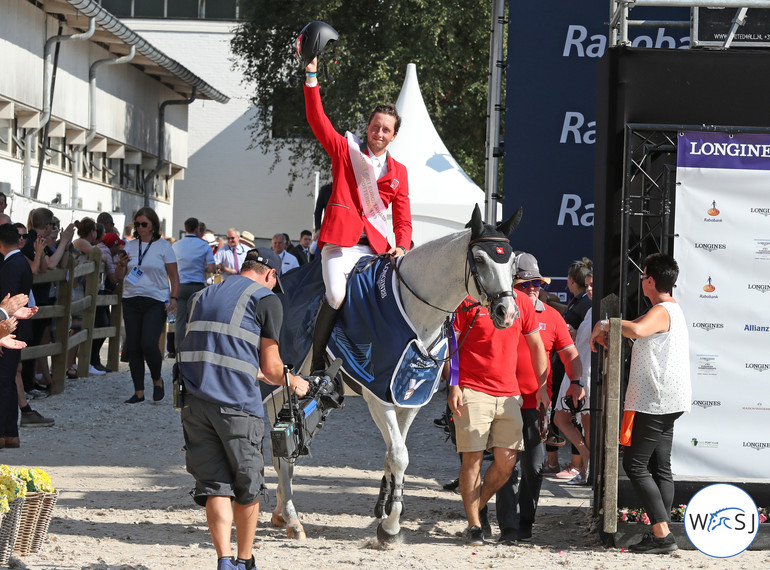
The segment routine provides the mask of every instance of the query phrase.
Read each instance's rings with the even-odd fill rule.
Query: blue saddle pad
[[[419,407],[428,402],[438,387],[443,364],[433,360],[419,340],[413,326],[402,307],[391,260],[386,257],[365,257],[358,262],[348,281],[347,296],[329,343],[328,349],[333,358],[343,358],[343,368],[348,375],[384,403],[408,407]],[[446,355],[448,343],[443,340],[432,349],[432,356],[438,360]]]
[[[420,341],[401,304],[391,261],[388,257],[364,257],[358,262],[349,279],[347,295],[328,346],[331,357],[342,357],[344,373],[384,403],[408,407],[420,407],[429,401],[439,386],[442,363],[434,361]],[[310,351],[315,318],[324,292],[320,259],[315,260],[282,276],[282,284],[286,292],[280,296],[284,307],[284,321],[279,340],[280,353],[284,362],[300,365]],[[444,339],[433,347],[431,353],[436,360],[445,359],[449,343]]]

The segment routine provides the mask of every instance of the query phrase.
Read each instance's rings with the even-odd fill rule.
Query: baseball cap
[[[537,260],[532,254],[522,253],[516,258],[516,273],[514,283],[514,285],[526,281],[534,279],[540,279],[549,285],[552,279],[541,276]]]
[[[123,240],[115,233],[110,232],[103,236],[102,241],[107,247],[113,247],[116,243],[121,245],[125,245],[125,241]]]
[[[280,259],[276,253],[271,248],[265,247],[260,247],[249,250],[244,261],[254,261],[263,264],[272,269],[275,269],[280,292],[283,292],[283,288],[281,284],[280,278],[282,271],[282,264]]]

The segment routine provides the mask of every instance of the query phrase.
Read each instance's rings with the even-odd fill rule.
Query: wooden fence
[[[21,355],[22,360],[34,359],[51,356],[51,394],[63,393],[67,366],[67,352],[78,345],[78,377],[88,377],[93,339],[108,338],[108,352],[107,367],[117,371],[120,354],[120,325],[122,317],[122,281],[117,286],[113,294],[98,295],[104,267],[100,248],[94,247],[91,251],[88,262],[75,266],[74,258],[68,255],[59,268],[34,276],[34,284],[54,283],[58,285],[56,297],[58,304],[41,306],[33,319],[54,319],[52,330],[53,343],[28,347],[22,350]],[[94,328],[96,307],[105,305],[111,306],[110,326],[106,327]],[[73,302],[72,293],[75,279],[85,277],[85,289],[83,298]],[[81,329],[70,335],[70,329],[73,315],[82,315]]]

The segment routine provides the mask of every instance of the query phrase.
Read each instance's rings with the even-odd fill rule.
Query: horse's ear
[[[465,228],[471,228],[472,232],[472,236],[477,236],[481,234],[483,230],[483,222],[480,209],[477,202],[474,208],[471,220],[466,224]]]
[[[516,229],[520,222],[523,214],[523,210],[521,206],[511,218],[499,224],[496,229],[502,233],[503,235],[507,237]]]

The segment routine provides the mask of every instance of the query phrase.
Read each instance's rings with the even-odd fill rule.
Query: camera
[[[305,378],[310,384],[308,392],[304,397],[298,398],[288,389],[289,383],[288,374],[290,369],[285,366],[286,388],[289,396],[279,411],[271,433],[272,452],[274,457],[289,459],[295,459],[300,456],[309,454],[311,442],[316,433],[321,429],[331,409],[343,408],[343,385],[340,370],[342,359],[337,359],[325,372],[323,376],[310,376]]]

